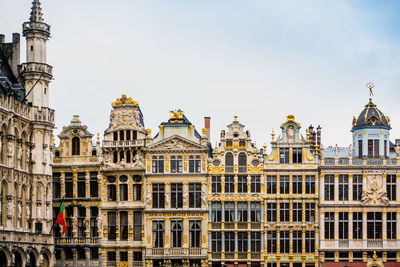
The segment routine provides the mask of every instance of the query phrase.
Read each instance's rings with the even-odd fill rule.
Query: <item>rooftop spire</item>
[[[30,18],[30,22],[43,22],[43,15],[42,10],[40,6],[41,4],[39,0],[33,0],[32,5],[32,10],[30,14],[31,14]]]

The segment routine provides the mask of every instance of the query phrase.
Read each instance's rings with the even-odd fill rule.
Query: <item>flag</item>
[[[59,213],[57,218],[56,223],[62,225],[63,227],[63,229],[62,234],[63,234],[67,231],[66,218],[65,214],[64,199],[62,203],[63,204],[61,204]]]

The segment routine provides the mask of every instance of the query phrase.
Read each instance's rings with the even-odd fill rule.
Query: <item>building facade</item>
[[[145,157],[144,150],[148,137],[148,133],[144,127],[143,116],[138,103],[125,95],[113,102],[109,126],[105,131],[102,146],[104,156],[102,161],[101,176],[103,188],[102,193],[102,203],[101,218],[103,238],[102,243],[102,266],[107,267],[117,266],[124,267],[142,266],[145,245],[144,238],[144,214],[145,204],[143,192],[145,165]]]
[[[263,230],[264,210],[264,183],[262,157],[250,137],[250,131],[246,131],[235,115],[233,122],[228,125],[228,131],[222,130],[220,140],[216,145],[209,163],[208,181],[209,191],[208,199],[209,205],[208,231],[209,237],[209,266],[259,266],[263,265],[264,252],[263,248],[264,240]]]
[[[306,139],[300,134],[301,124],[295,121],[294,115],[288,115],[286,120],[280,127],[282,132],[275,141],[275,132],[272,132],[271,151],[270,155],[264,155],[264,176],[266,180],[266,191],[264,196],[265,210],[265,260],[267,267],[293,267],[318,266],[318,236],[319,232],[318,217],[318,166],[319,160],[318,151],[320,131],[319,128],[315,139],[310,137],[315,136],[310,127],[307,131]],[[315,149],[314,154],[311,147]]]
[[[204,128],[201,136],[197,131],[194,126],[186,117],[181,110],[171,111],[172,115],[168,121],[160,124],[158,134],[146,143],[145,154],[146,159],[145,190],[146,205],[145,210],[145,232],[146,251],[145,256],[146,266],[206,266],[208,241],[207,234],[207,194],[208,190],[207,183],[207,162],[209,148],[208,144],[207,129]]]
[[[78,115],[74,115],[70,125],[64,127],[59,135],[60,143],[54,148],[53,169],[53,218],[54,224],[57,219],[61,204],[64,200],[67,224],[67,232],[62,235],[62,229],[56,223],[54,226],[55,246],[56,266],[99,266],[101,263],[100,251],[101,238],[99,234],[98,224],[100,219],[100,209],[102,204],[101,193],[100,173],[101,155],[102,152],[98,135],[96,143],[92,143],[93,134],[88,131],[86,125],[82,125]]]
[[[370,99],[358,117],[354,117],[352,126],[353,142],[349,147],[329,147],[324,150],[321,164],[320,199],[320,253],[322,266],[342,266],[346,264],[350,266],[399,266],[400,256],[400,226],[400,181],[400,152],[398,144],[394,144],[389,140],[391,127],[389,117],[385,116]]]
[[[0,35],[0,115],[2,119],[0,129],[0,255],[0,266],[52,266],[54,245],[52,233],[52,170],[52,133],[54,126],[54,111],[49,106],[48,96],[49,92],[49,84],[52,77],[52,67],[46,63],[46,43],[50,36],[50,26],[44,22],[39,1],[35,0],[32,4],[31,18],[23,24],[23,35],[26,40],[26,63],[20,64],[20,34],[13,34],[13,43],[4,43],[4,35]]]

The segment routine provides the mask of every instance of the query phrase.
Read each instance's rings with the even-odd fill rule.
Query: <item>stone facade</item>
[[[48,101],[49,83],[52,78],[52,67],[46,63],[46,43],[50,36],[50,26],[44,23],[39,1],[35,0],[32,5],[31,19],[23,24],[23,34],[26,39],[27,47],[27,62],[20,65],[20,41],[19,34],[13,34],[13,44],[4,44],[4,36],[1,36],[0,51],[0,111],[1,120],[0,133],[0,260],[0,266],[53,266],[53,257],[54,243],[52,233],[52,153],[53,147],[51,142],[54,125],[54,110],[50,109]]]

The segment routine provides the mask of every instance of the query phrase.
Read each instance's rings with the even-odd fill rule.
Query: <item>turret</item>
[[[34,106],[39,108],[39,110],[43,107],[49,107],[48,98],[49,100],[49,84],[52,77],[52,67],[46,63],[46,44],[50,37],[50,26],[43,22],[43,15],[39,0],[34,0],[32,3],[32,9],[29,21],[23,24],[23,35],[26,39],[26,46],[27,52],[26,63],[21,64],[20,72],[25,81],[26,95],[27,100]]]

